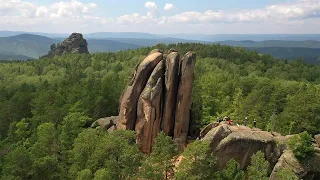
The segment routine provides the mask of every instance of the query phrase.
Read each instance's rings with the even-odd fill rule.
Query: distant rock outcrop
[[[147,154],[151,153],[154,140],[160,131],[164,131],[168,135],[172,137],[182,148],[186,145],[190,119],[191,97],[193,80],[193,76],[196,59],[195,53],[189,52],[181,59],[179,53],[172,49],[166,54],[157,49],[151,51],[147,57],[137,66],[132,79],[128,86],[125,90],[120,100],[119,118],[116,125],[109,126],[118,130],[135,130],[137,135],[136,141],[142,152]],[[97,124],[103,124],[99,121],[98,119]],[[109,127],[108,123],[103,127]]]
[[[86,40],[84,39],[82,34],[78,33],[72,33],[70,36],[61,43],[57,45],[53,44],[50,48],[51,49],[48,53],[48,54],[43,57],[52,57],[68,53],[85,54],[89,54],[88,48],[87,45],[88,45]]]

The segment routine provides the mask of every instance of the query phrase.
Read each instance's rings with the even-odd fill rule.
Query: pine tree
[[[252,154],[251,161],[251,165],[247,167],[248,175],[248,179],[251,180],[258,180],[256,179],[263,180],[267,180],[269,179],[268,175],[269,163],[265,159],[264,153],[263,153],[260,151],[258,151],[258,152],[253,155]]]

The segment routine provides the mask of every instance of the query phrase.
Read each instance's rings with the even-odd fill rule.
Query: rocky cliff
[[[128,130],[135,130],[137,136],[136,141],[141,150],[148,155],[152,150],[152,146],[157,135],[160,131],[164,131],[167,135],[173,137],[182,150],[186,146],[189,129],[191,101],[192,88],[196,58],[195,53],[189,52],[181,58],[179,53],[174,50],[170,50],[167,54],[161,51],[156,49],[149,53],[149,54],[136,68],[132,79],[123,93],[120,100],[119,117],[104,118],[96,121],[92,127],[100,126],[105,129]],[[110,122],[111,118],[114,121]]]
[[[316,151],[317,151],[315,157],[305,162],[299,162],[291,151],[286,146],[288,139],[293,136],[283,136],[277,133],[266,132],[259,129],[252,129],[246,126],[230,125],[223,123],[213,123],[205,128],[201,133],[202,141],[207,141],[209,142],[213,153],[218,157],[217,162],[217,169],[222,169],[230,159],[235,159],[240,165],[243,170],[250,164],[250,157],[258,151],[262,151],[265,155],[266,160],[269,162],[270,167],[269,171],[271,174],[270,179],[277,180],[276,176],[279,171],[285,169],[289,169],[293,171],[299,179],[312,179],[317,178],[320,174],[320,149],[318,144],[314,144]]]
[[[43,56],[46,57],[52,57],[68,53],[85,54],[89,54],[88,48],[87,45],[88,45],[86,40],[83,38],[82,34],[78,33],[72,33],[70,36],[61,43],[57,45],[53,44],[52,46],[51,44],[50,50],[47,55]]]
[[[136,131],[136,141],[141,151],[147,154],[151,153],[154,140],[161,130],[173,138],[182,150],[187,145],[190,120],[190,112],[192,88],[196,55],[192,52],[188,52],[182,57],[174,50],[164,53],[157,49],[150,52],[149,54],[141,63],[137,65],[132,79],[123,93],[120,100],[119,116],[104,118],[98,120],[92,124],[94,128],[98,126],[108,131],[119,130],[132,130]],[[288,139],[293,136],[286,136],[273,132],[268,132],[255,128],[251,128],[235,124],[231,125],[224,123],[215,122],[205,127],[200,133],[201,140],[209,142],[213,153],[217,158],[217,170],[223,169],[229,160],[234,159],[239,163],[242,169],[245,169],[250,163],[252,155],[259,151],[263,152],[269,164],[270,179],[276,179],[278,172],[285,169],[289,169],[293,171],[299,179],[310,179],[319,178],[320,172],[320,135],[315,136],[314,146],[317,151],[313,160],[306,163],[302,163],[297,160],[292,152],[286,146]]]

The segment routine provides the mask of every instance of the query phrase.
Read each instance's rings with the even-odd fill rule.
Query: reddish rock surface
[[[194,78],[194,69],[196,61],[196,57],[195,53],[189,52],[183,58],[181,62],[180,72],[179,77],[180,75],[179,84],[177,98],[177,102],[175,115],[174,134],[174,140],[179,144],[180,148],[185,146],[187,141],[188,129],[189,131],[190,116],[191,100],[193,80]]]
[[[178,84],[178,77],[180,58],[179,54],[176,52],[172,52],[167,56],[166,61],[165,84],[165,88],[164,107],[163,116],[161,129],[169,136],[173,136],[174,121],[176,105],[177,90]]]
[[[162,114],[162,98],[163,73],[164,75],[163,68],[163,61],[161,61],[156,67],[150,77],[143,91],[140,96],[138,103],[138,115],[135,127],[136,134],[137,138],[136,140],[138,145],[142,152],[149,154],[151,153],[152,145],[154,144],[154,140],[160,131],[161,120]]]
[[[119,116],[119,120],[117,124],[117,130],[134,130],[136,118],[137,118],[137,103],[141,93],[145,87],[145,86],[147,82],[148,78],[157,64],[161,61],[163,57],[162,53],[158,51],[154,51],[154,52],[147,56],[140,64],[137,68],[135,72],[131,82],[125,91],[123,95],[121,100]]]
[[[180,56],[175,50],[171,50],[167,54],[163,54],[160,50],[156,49],[151,51],[147,57],[137,66],[132,79],[120,98],[119,115],[115,125],[105,120],[110,118],[101,119],[95,122],[94,127],[99,126],[109,130],[135,130],[137,135],[137,143],[143,152],[149,154],[151,151],[154,140],[160,131],[164,131],[168,135],[174,138],[182,147],[186,144],[189,128],[191,99],[194,70],[196,59],[196,54],[189,51],[181,61]]]

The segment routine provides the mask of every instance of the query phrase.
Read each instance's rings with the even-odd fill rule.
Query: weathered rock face
[[[178,86],[178,80],[179,67],[180,57],[178,53],[176,52],[172,52],[167,56],[166,61],[165,84],[165,90],[164,109],[162,123],[161,129],[169,136],[173,135],[174,122],[176,101]]]
[[[277,161],[281,154],[276,142],[276,137],[273,135],[271,133],[259,130],[253,130],[247,127],[243,126],[230,126],[226,124],[222,124],[208,132],[203,139],[203,141],[209,141],[211,148],[214,153],[218,158],[217,166],[222,169],[230,159],[236,159],[240,164],[241,168],[247,167],[250,163],[250,159],[252,155],[258,151],[261,151],[265,153],[266,158],[271,166],[275,165]]]
[[[116,125],[116,121],[117,122],[119,117],[117,116],[113,116],[109,117],[103,118],[97,120],[93,123],[92,123],[91,127],[94,128],[99,127],[103,129],[107,130],[111,128]]]
[[[227,162],[231,159],[235,159],[240,165],[241,169],[246,169],[249,164],[250,166],[251,156],[258,151],[262,151],[265,155],[266,160],[269,162],[270,167],[269,172],[271,173],[270,180],[277,180],[277,173],[283,169],[289,169],[293,171],[299,179],[314,179],[320,177],[320,148],[316,148],[316,156],[304,163],[299,162],[291,151],[287,149],[286,145],[291,136],[281,136],[281,134],[268,132],[258,129],[254,129],[244,126],[229,125],[222,122],[223,123],[215,123],[206,127],[202,132],[202,141],[208,141],[213,152],[217,158],[217,169],[219,170],[224,168]]]
[[[208,125],[200,131],[200,136],[198,137],[203,138],[206,136],[204,135],[206,135],[214,128],[220,125],[220,123],[219,122],[216,122],[212,123]],[[207,136],[207,137],[208,138],[210,135]]]
[[[68,53],[85,54],[89,54],[88,48],[87,45],[88,45],[86,40],[83,38],[82,34],[78,33],[72,33],[71,35],[60,44],[56,46],[54,45],[53,45],[49,48],[51,49],[45,57],[52,57]]]
[[[319,135],[315,135],[315,140],[319,148],[320,146],[320,133]]]
[[[143,60],[137,68],[135,72],[131,82],[125,91],[122,97],[120,105],[119,120],[117,124],[117,129],[120,130],[134,130],[135,124],[137,117],[137,106],[138,100],[143,89],[144,89],[149,77],[153,70],[156,66],[162,59],[164,55],[160,52],[156,50],[157,51],[154,51],[148,56]]]
[[[186,143],[188,134],[190,119],[191,98],[192,92],[192,88],[194,76],[194,69],[196,61],[196,57],[194,53],[190,52],[188,52],[182,60],[181,64],[179,77],[180,77],[179,81],[179,85],[177,97],[177,103],[175,115],[174,135],[174,139],[180,146],[181,147],[186,146]]]
[[[143,153],[150,154],[151,152],[151,148],[154,143],[154,140],[160,131],[161,120],[162,114],[162,107],[163,73],[164,75],[163,68],[163,61],[161,61],[156,67],[150,77],[143,91],[140,96],[138,103],[138,117],[136,123],[135,128],[137,139],[137,143]]]
[[[164,54],[159,50],[155,49],[137,66],[132,79],[120,99],[119,117],[115,125],[102,125],[117,130],[135,130],[137,135],[136,141],[142,151],[148,154],[151,152],[154,140],[160,131],[163,131],[170,136],[183,147],[186,143],[187,139],[187,135],[189,130],[191,98],[193,79],[194,68],[196,60],[196,55],[189,51],[181,61],[180,56],[175,50],[170,50],[168,54]],[[95,124],[102,124],[99,120]]]
[[[315,179],[315,176],[319,177],[320,173],[320,153],[316,153],[315,158],[314,156],[312,160],[308,161],[308,163],[304,164],[298,161],[296,157],[294,155],[292,151],[288,150],[286,150],[282,155],[275,166],[274,167],[270,177],[270,180],[278,180],[277,175],[281,170],[288,169],[294,172],[296,175],[298,179],[311,179],[309,180]]]

